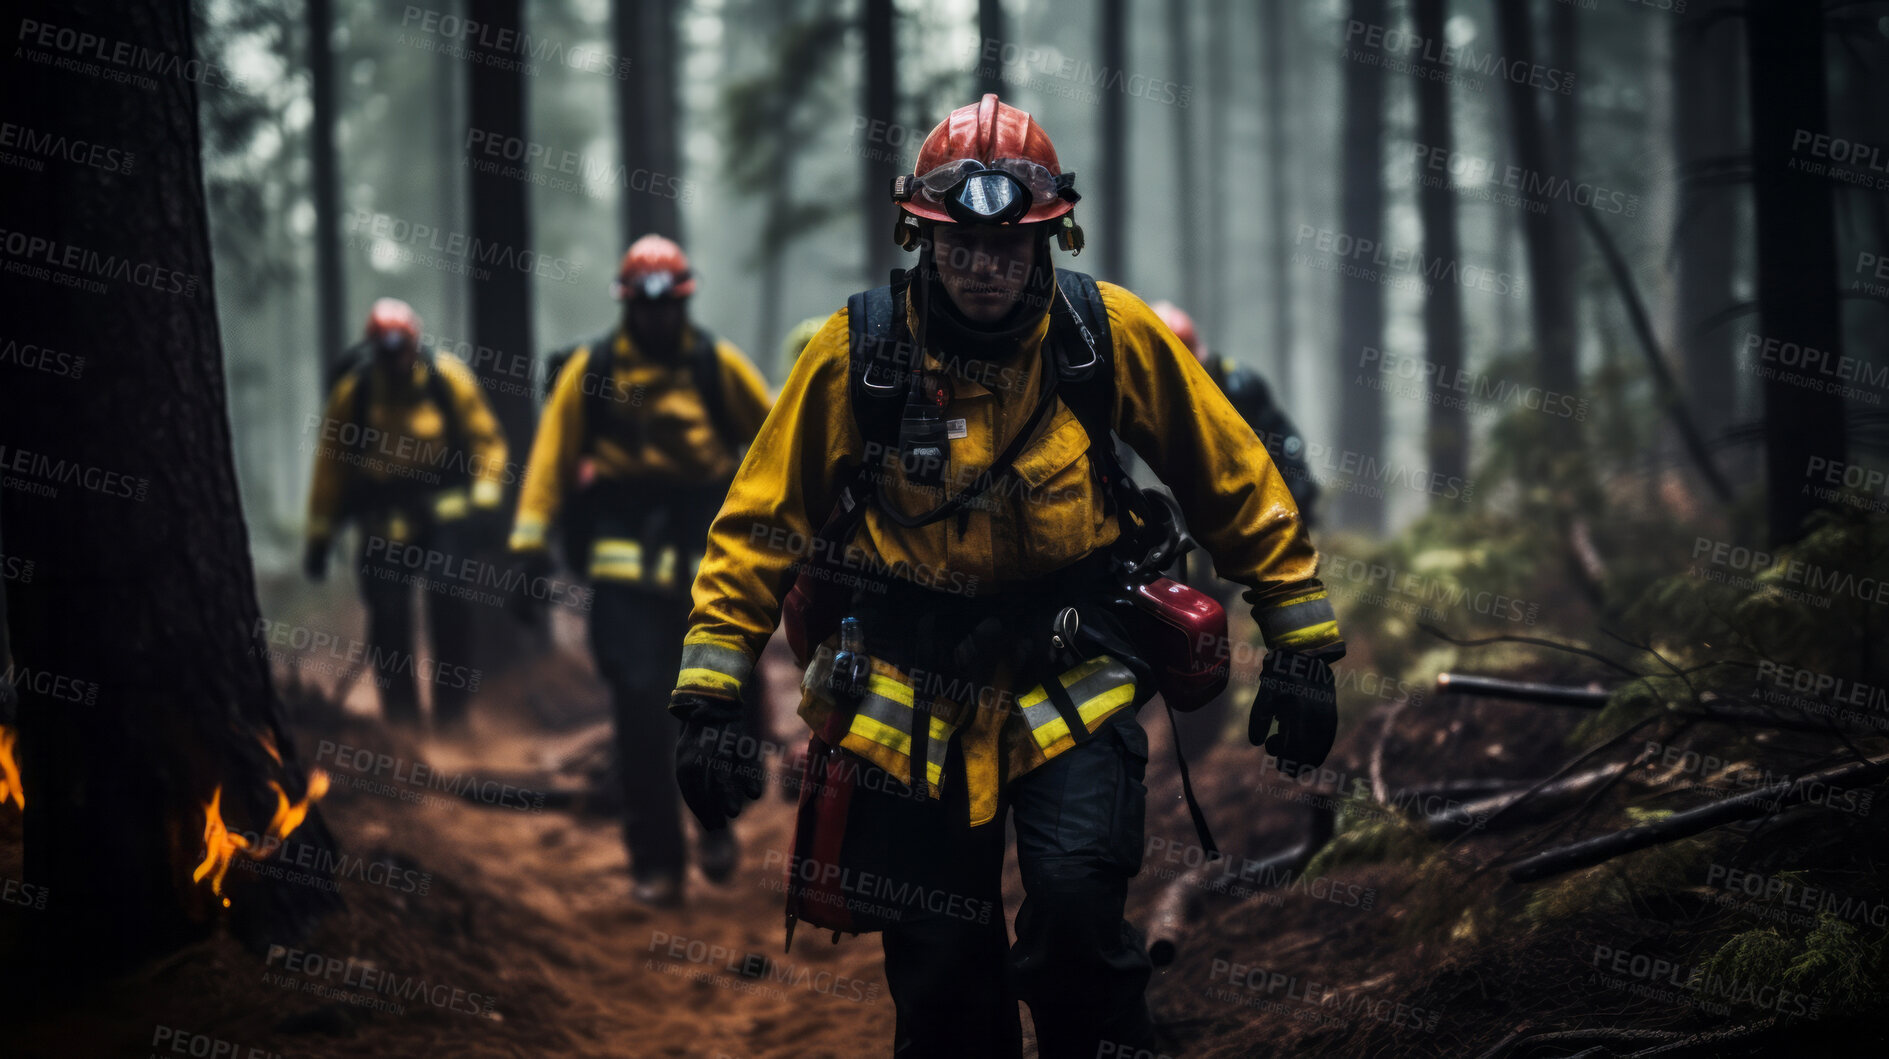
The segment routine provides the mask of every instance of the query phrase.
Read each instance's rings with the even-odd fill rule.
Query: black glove
[[[764,791],[758,739],[743,739],[740,703],[700,696],[678,697],[674,710],[683,718],[675,756],[677,785],[685,802],[706,831],[724,830],[749,802],[758,799]]]
[[[540,548],[519,554],[517,567],[522,579],[516,592],[506,599],[506,610],[519,624],[528,628],[534,628],[541,624],[541,617],[549,602],[540,592],[540,584],[549,578],[554,569],[551,556]],[[548,584],[543,591],[549,593]]]
[[[1326,662],[1308,654],[1278,649],[1268,654],[1263,665],[1261,679],[1249,719],[1249,741],[1256,746],[1263,744],[1267,752],[1279,760],[1281,766],[1318,766],[1324,762],[1336,737],[1336,701],[1334,673]],[[1273,719],[1279,720],[1279,731],[1268,738]]]
[[[330,546],[328,541],[310,540],[306,545],[303,560],[303,570],[308,580],[319,583],[325,580],[328,566]]]

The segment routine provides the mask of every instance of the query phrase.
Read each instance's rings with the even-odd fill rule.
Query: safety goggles
[[[1034,204],[1043,204],[1062,197],[1074,201],[1074,173],[1055,174],[1041,164],[1024,159],[997,159],[987,164],[975,159],[957,159],[915,177],[900,177],[895,183],[894,198],[904,201],[916,196],[941,206],[959,223],[1011,223],[1022,217]]]
[[[648,273],[633,279],[618,279],[612,283],[613,296],[619,300],[630,297],[642,300],[656,300],[669,297],[680,284],[689,277],[688,273],[679,274],[665,271]]]

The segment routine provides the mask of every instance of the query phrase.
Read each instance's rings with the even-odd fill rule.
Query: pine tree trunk
[[[1271,339],[1275,387],[1281,401],[1290,409],[1296,402],[1293,344],[1295,340],[1292,293],[1290,195],[1294,156],[1288,146],[1289,99],[1287,69],[1288,56],[1296,52],[1286,46],[1296,27],[1292,3],[1283,1],[1262,5],[1260,21],[1263,91],[1265,114],[1265,156],[1261,162],[1267,174],[1266,210],[1273,313]]]
[[[34,577],[9,584],[8,616],[20,690],[18,755],[24,784],[25,880],[49,891],[40,941],[26,953],[50,974],[22,973],[21,981],[57,984],[114,973],[208,933],[225,908],[191,873],[205,852],[205,807],[219,787],[221,812],[232,828],[260,831],[277,808],[271,780],[299,799],[305,782],[257,636],[258,604],[234,467],[199,152],[197,83],[154,73],[155,90],[17,59],[0,71],[3,98],[33,101],[34,123],[76,140],[113,146],[136,160],[130,173],[75,166],[4,170],[0,226],[35,245],[3,252],[26,273],[9,275],[8,325],[18,334],[86,359],[82,380],[42,371],[14,371],[0,389],[0,444],[8,477],[0,502],[7,553],[34,562]],[[164,4],[40,3],[22,16],[175,58],[178,68],[194,70],[189,3]],[[225,888],[232,928],[251,945],[292,939],[331,900],[319,889],[233,872]],[[328,842],[316,808],[295,836],[326,849]],[[202,91],[226,91],[218,75]]]
[[[892,0],[862,0],[863,59],[862,110],[874,128],[892,128],[897,122],[896,48],[895,13]],[[867,286],[874,287],[885,284],[892,269],[899,264],[897,247],[891,240],[891,226],[896,210],[889,197],[890,182],[897,174],[898,164],[883,157],[884,152],[863,151],[863,211]]]
[[[534,352],[532,270],[538,249],[531,243],[529,184],[501,171],[484,172],[474,167],[468,174],[471,235],[480,247],[493,249],[492,261],[472,261],[477,271],[468,279],[471,293],[471,343],[499,352],[492,364],[500,368]],[[469,80],[469,125],[490,137],[528,139],[524,75],[515,53],[485,47],[484,40],[514,39],[523,31],[523,0],[472,0],[467,15],[491,30],[475,40],[489,61],[466,63]],[[521,461],[531,442],[535,410],[530,394],[512,392],[512,387],[498,386],[487,389],[486,398],[502,427],[513,459]]]
[[[1100,148],[1096,167],[1094,224],[1091,237],[1096,255],[1095,276],[1106,281],[1127,282],[1124,270],[1127,257],[1126,164],[1126,97],[1121,91],[1103,87],[1098,111]],[[1101,0],[1101,51],[1103,68],[1112,78],[1125,68],[1127,51],[1127,0]]]
[[[1678,320],[1677,336],[1689,403],[1706,438],[1720,435],[1734,420],[1736,389],[1734,328],[1729,321],[1705,330],[1700,325],[1729,308],[1734,300],[1733,282],[1740,188],[1699,179],[1707,164],[1728,159],[1737,152],[1740,135],[1738,41],[1742,20],[1720,17],[1734,0],[1703,0],[1692,9],[1674,36],[1672,78],[1677,107],[1678,159],[1682,174],[1676,243]]]
[[[1825,352],[1831,364],[1842,354],[1842,333],[1837,284],[1832,182],[1828,175],[1808,170],[1813,158],[1793,152],[1798,136],[1828,134],[1821,9],[1795,0],[1749,0],[1747,30],[1750,120],[1757,237],[1757,287],[1761,335]],[[1781,373],[1763,381],[1769,539],[1774,545],[1797,539],[1805,516],[1820,504],[1806,490],[1811,459],[1843,462],[1847,449],[1843,398],[1784,379]]]
[[[1345,60],[1342,140],[1341,231],[1358,245],[1382,245],[1384,224],[1383,143],[1385,80],[1381,66],[1348,56]],[[1383,287],[1373,279],[1339,275],[1339,347],[1334,358],[1340,395],[1339,444],[1347,458],[1385,460],[1381,390],[1362,383],[1359,365],[1366,349],[1382,349],[1385,315]],[[1340,491],[1333,506],[1339,524],[1372,533],[1382,529],[1384,513],[1382,498],[1351,490]],[[1387,11],[1385,0],[1350,0],[1349,20],[1371,26],[1384,25]]]
[[[1463,313],[1460,286],[1454,282],[1431,282],[1426,297],[1424,321],[1426,357],[1437,370],[1431,375],[1432,399],[1428,406],[1427,450],[1431,473],[1456,478],[1468,478],[1468,417],[1453,387],[1463,365]],[[1447,171],[1424,169],[1416,192],[1424,234],[1424,258],[1433,261],[1457,261],[1460,255],[1455,194]],[[1429,157],[1451,157],[1454,141],[1448,84],[1434,60],[1424,59],[1423,66],[1436,71],[1436,76],[1420,76],[1415,81],[1418,139]],[[1447,14],[1447,0],[1415,0],[1414,17],[1417,36],[1425,40],[1442,40]]]
[[[346,285],[341,252],[339,182],[335,128],[338,120],[331,39],[333,24],[331,0],[307,0],[308,61],[310,72],[310,99],[312,110],[309,132],[315,251],[317,331],[324,379],[348,343]]]

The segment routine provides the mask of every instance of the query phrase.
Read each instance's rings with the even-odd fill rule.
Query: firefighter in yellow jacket
[[[1160,651],[1110,600],[1164,559],[1153,501],[1126,488],[1107,439],[1114,430],[1162,477],[1222,574],[1242,583],[1270,652],[1248,735],[1289,762],[1322,762],[1336,733],[1331,664],[1344,650],[1311,544],[1287,487],[1259,441],[1194,358],[1133,293],[1052,267],[1048,249],[1080,250],[1073,179],[1032,117],[989,96],[950,115],[922,144],[914,173],[894,180],[898,241],[920,253],[905,282],[856,296],[819,331],[797,362],[711,530],[671,708],[681,721],[677,781],[705,827],[725,824],[755,793],[753,761],[729,735],[755,657],[786,608],[788,636],[824,640],[811,659],[800,711],[829,760],[820,782],[851,785],[843,837],[803,813],[824,794],[809,782],[788,883],[791,918],[796,884],[812,882],[866,929],[882,929],[898,1055],[1019,1055],[1019,998],[1029,1004],[1043,1057],[1145,1054],[1155,1043],[1144,995],[1151,962],[1123,913],[1127,881],[1140,869],[1147,741],[1135,711],[1154,694]],[[1001,895],[1005,812],[1012,815],[1025,898],[1009,943]],[[818,617],[831,590],[846,587],[838,636]],[[806,904],[805,921],[833,927],[835,916]]]
[[[422,345],[420,319],[406,302],[384,297],[373,304],[364,340],[345,355],[319,424],[306,533],[304,571],[313,581],[324,579],[335,533],[348,521],[359,525],[363,541],[358,574],[367,613],[368,653],[388,721],[413,724],[419,721],[417,682],[427,669],[416,656],[414,586],[424,587],[432,656],[433,720],[444,732],[464,728],[471,689],[466,681],[445,678],[470,666],[470,610],[457,588],[432,576],[443,564],[429,559],[471,553],[481,514],[497,517],[507,476],[507,446],[471,369],[449,353],[429,351]]]
[[[630,245],[613,288],[624,307],[619,327],[552,358],[557,367],[530,458],[510,546],[540,569],[548,563],[549,534],[556,528],[569,567],[587,574],[594,590],[589,633],[594,657],[611,693],[625,803],[624,825],[636,900],[661,907],[680,901],[686,857],[664,705],[688,618],[688,588],[703,552],[705,537],[741,457],[770,409],[766,383],[740,350],[691,323],[686,306],[697,284],[683,250],[664,236],[646,235]],[[725,881],[735,868],[736,850],[728,831],[704,835],[697,860],[711,881]]]

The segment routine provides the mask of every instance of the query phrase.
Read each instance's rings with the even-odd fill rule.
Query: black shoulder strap
[[[1088,274],[1067,270],[1058,270],[1059,305],[1053,307],[1052,327],[1060,319],[1066,326],[1058,349],[1058,362],[1062,377],[1062,398],[1090,431],[1092,442],[1108,440],[1115,390],[1112,332],[1097,282]]]
[[[716,339],[712,335],[698,327],[693,327],[694,350],[690,360],[693,382],[715,432],[729,448],[737,453],[748,439],[740,437],[729,419],[727,396]]]
[[[421,361],[427,368],[426,383],[428,395],[439,410],[444,425],[443,436],[451,450],[461,454],[462,459],[469,458],[471,454],[465,452],[467,440],[464,436],[455,394],[439,367],[437,358],[431,350],[422,348],[419,355]]]
[[[572,349],[560,371],[581,351],[589,353],[583,370],[597,380],[587,387],[580,387],[584,411],[584,427],[581,435],[579,449],[583,454],[593,451],[596,438],[608,412],[614,369],[615,350],[617,331],[612,329]]]
[[[850,296],[847,303],[849,330],[849,396],[855,420],[867,444],[894,445],[905,394],[905,369],[911,365],[915,351],[900,342],[900,316],[904,304],[903,287],[882,286]]]

